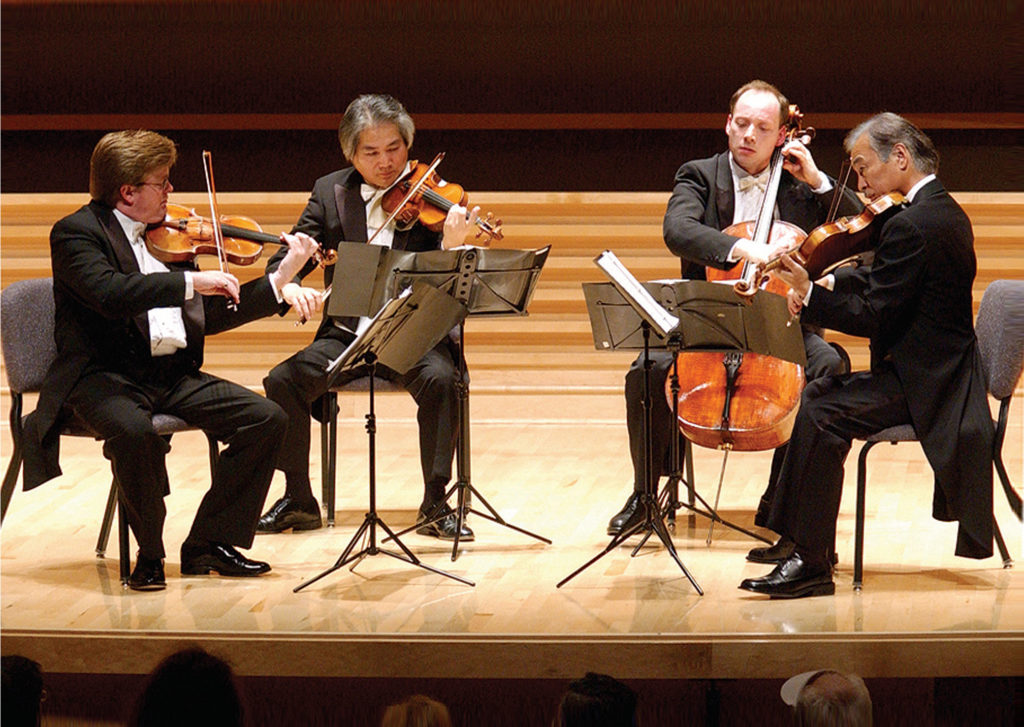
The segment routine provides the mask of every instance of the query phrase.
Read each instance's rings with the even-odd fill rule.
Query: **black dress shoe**
[[[776,564],[781,562],[791,556],[795,546],[793,541],[785,536],[781,536],[774,544],[768,547],[757,547],[748,552],[746,559],[751,562],[767,564]]]
[[[613,536],[618,535],[625,530],[627,525],[630,527],[638,522],[637,518],[643,516],[643,510],[640,506],[641,493],[634,491],[627,500],[623,508],[609,522],[607,529],[607,534]]]
[[[257,576],[270,571],[271,567],[267,563],[248,559],[231,546],[226,544],[211,543],[206,546],[197,548],[183,545],[181,553],[181,575],[206,575],[214,573],[224,576],[238,577]]]
[[[314,502],[312,510],[304,509],[292,498],[285,496],[280,499],[259,519],[256,529],[256,533],[278,533],[286,530],[301,531],[318,529],[322,527],[321,515],[318,507]]]
[[[462,529],[458,531],[458,518],[456,513],[446,502],[439,513],[434,514],[435,506],[421,506],[417,516],[417,523],[424,522],[431,516],[438,514],[444,515],[434,522],[425,524],[417,528],[416,533],[438,538],[444,540],[454,541],[458,532],[460,542],[467,542],[475,540],[474,532],[468,527],[464,520]]]
[[[153,591],[165,589],[166,583],[162,559],[152,559],[139,555],[136,565],[129,578],[128,585],[130,589],[140,591]]]
[[[797,549],[790,556],[781,562],[765,577],[754,579],[745,579],[738,588],[777,598],[796,598],[834,594],[835,588],[832,578],[832,570],[830,565],[826,563],[817,564],[805,561]]]

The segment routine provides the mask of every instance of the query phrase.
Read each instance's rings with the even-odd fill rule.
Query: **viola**
[[[404,227],[418,221],[432,231],[438,232],[442,230],[449,210],[455,205],[468,206],[468,196],[462,186],[442,180],[434,170],[443,157],[443,152],[429,165],[415,161],[411,161],[411,170],[397,182],[383,195],[381,202],[384,212],[395,219],[399,225]],[[483,217],[477,217],[476,224],[479,229],[476,234],[476,238],[502,239],[501,220],[495,220],[492,212]]]
[[[792,258],[806,269],[812,280],[819,278],[838,266],[869,249],[871,224],[905,204],[905,197],[896,191],[879,197],[869,202],[859,214],[840,218],[815,228],[805,239],[800,246],[789,253]],[[757,275],[758,279],[780,267],[780,258],[776,258],[760,266]]]
[[[195,210],[176,204],[168,204],[165,220],[147,231],[146,236],[147,247],[156,258],[166,263],[193,261],[197,255],[220,255],[216,241],[213,221],[197,214]],[[220,215],[220,222],[224,256],[228,262],[238,265],[250,265],[260,258],[264,244],[283,245],[279,236],[264,232],[256,221],[248,217],[237,215]],[[313,255],[320,266],[333,264],[337,256],[333,250],[325,251],[321,248]]]

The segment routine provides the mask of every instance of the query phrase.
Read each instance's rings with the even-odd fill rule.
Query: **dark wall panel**
[[[241,178],[231,189],[306,189],[316,176],[342,163],[330,130],[260,131],[246,127],[245,114],[340,114],[354,95],[372,91],[391,92],[416,114],[514,114],[711,113],[724,115],[731,90],[755,75],[777,83],[804,112],[813,126],[815,113],[869,114],[884,109],[911,114],[1020,115],[1020,96],[1011,84],[1016,33],[1009,2],[931,3],[918,9],[872,0],[838,8],[732,0],[716,4],[665,2],[449,2],[369,0],[338,2],[3,2],[0,98],[3,119],[0,190],[82,190],[89,150],[101,133],[74,126],[66,131],[9,129],[25,115],[124,114],[239,114],[238,130],[167,132],[181,144],[184,157],[176,175],[181,189],[194,189],[199,147],[212,149],[226,189],[229,169]],[[716,122],[713,129],[548,131],[422,130],[414,149],[424,158],[445,150],[444,176],[474,189],[666,189],[679,162],[721,150],[725,141]],[[945,156],[944,179],[953,189],[1012,189],[1021,186],[1010,161],[1020,154],[1019,129],[978,131],[955,128],[933,134]],[[839,158],[841,132],[835,130],[815,142],[815,152],[831,172]]]

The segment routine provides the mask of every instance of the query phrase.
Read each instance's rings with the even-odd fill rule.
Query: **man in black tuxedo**
[[[289,249],[278,273],[241,285],[229,272],[199,271],[193,263],[162,263],[148,251],[144,239],[147,228],[165,220],[168,195],[173,188],[168,178],[177,154],[173,141],[152,131],[125,131],[106,134],[95,147],[90,164],[90,203],[54,225],[50,238],[56,312],[55,333],[58,355],[43,384],[37,408],[26,422],[24,480],[27,490],[61,473],[58,458],[60,421],[70,415],[103,440],[103,453],[110,460],[139,550],[129,586],[139,591],[165,588],[162,533],[169,487],[164,459],[170,445],[152,429],[153,413],[173,414],[226,444],[214,468],[212,485],[201,504],[181,551],[181,574],[259,575],[271,569],[267,564],[244,557],[234,546],[251,547],[257,519],[273,474],[272,455],[280,445],[286,421],[279,407],[245,388],[202,372],[204,337],[283,310],[277,292],[315,249],[315,241],[300,235],[282,236]]]
[[[804,269],[787,257],[782,277],[790,285],[789,306],[805,320],[871,339],[871,370],[821,378],[806,386],[767,525],[794,543],[792,550],[766,577],[743,580],[740,588],[775,597],[800,597],[835,593],[828,553],[834,542],[843,478],[843,465],[853,440],[892,426],[912,423],[935,474],[934,518],[959,521],[956,555],[981,559],[992,555],[992,461],[994,433],[973,322],[972,285],[977,269],[970,220],[937,179],[938,155],[928,137],[904,118],[884,112],[859,125],[847,136],[846,144],[861,192],[871,199],[898,191],[910,204],[886,220],[880,229],[870,270],[843,270],[813,285]]]
[[[766,246],[721,231],[733,224],[756,219],[764,195],[772,154],[785,140],[789,109],[787,98],[773,85],[755,79],[734,92],[725,126],[729,150],[706,159],[686,162],[676,173],[674,189],[664,218],[663,233],[667,247],[681,259],[681,278],[705,280],[705,266],[725,270],[744,260],[757,264],[777,256],[785,247],[784,241]],[[831,179],[818,169],[808,148],[797,140],[786,144],[784,167],[778,191],[776,217],[808,232],[826,221],[835,190]],[[642,408],[643,361],[641,354],[627,373],[625,391],[630,448],[634,471],[634,489],[622,510],[609,521],[608,532],[612,536],[627,529],[644,516],[638,498],[644,488]],[[677,429],[662,391],[672,362],[670,353],[652,351],[652,446],[653,470],[657,476],[671,472],[669,457],[670,439]],[[838,353],[815,332],[803,329],[807,360],[806,379],[841,371],[844,365]],[[785,448],[779,448],[774,459],[768,488],[761,500],[755,523],[763,526],[773,482]],[[844,192],[837,212],[851,215],[861,208],[853,192]],[[759,560],[765,548],[751,550],[751,559]]]
[[[338,129],[342,152],[351,166],[319,178],[294,229],[311,235],[327,250],[336,250],[340,242],[366,242],[372,237],[374,243],[401,250],[423,251],[460,246],[476,221],[479,210],[452,205],[441,232],[433,232],[417,221],[403,228],[388,220],[380,204],[383,194],[410,171],[408,155],[415,129],[411,117],[398,101],[387,95],[361,95],[349,105]],[[321,411],[312,404],[328,391],[327,364],[338,357],[353,340],[360,321],[356,318],[334,319],[325,315],[311,344],[271,370],[263,384],[268,397],[282,406],[288,416],[287,438],[276,465],[286,476],[286,491],[259,520],[258,533],[321,528],[320,512],[309,482],[309,462],[311,413]],[[416,399],[424,493],[418,516],[421,521],[440,504],[452,471],[458,424],[458,383],[457,345],[445,338],[403,375],[378,365],[376,374],[399,383]],[[299,284],[315,267],[309,263],[282,293],[309,320],[323,304],[320,292]],[[444,504],[444,518],[416,530],[421,534],[453,540],[457,531],[457,514]],[[325,267],[324,287],[344,286],[346,271]],[[336,384],[365,374],[364,366],[345,372]],[[276,270],[282,256],[276,255],[268,262],[267,271]],[[473,540],[473,532],[464,525],[459,540]]]

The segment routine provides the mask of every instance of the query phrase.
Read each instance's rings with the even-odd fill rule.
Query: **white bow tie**
[[[766,190],[769,173],[767,169],[759,175],[749,175],[738,178],[738,187],[741,192],[746,191],[752,187],[756,187],[762,192]]]
[[[376,196],[377,197],[383,196],[386,191],[365,183],[360,183],[360,193],[364,202],[368,202]]]

